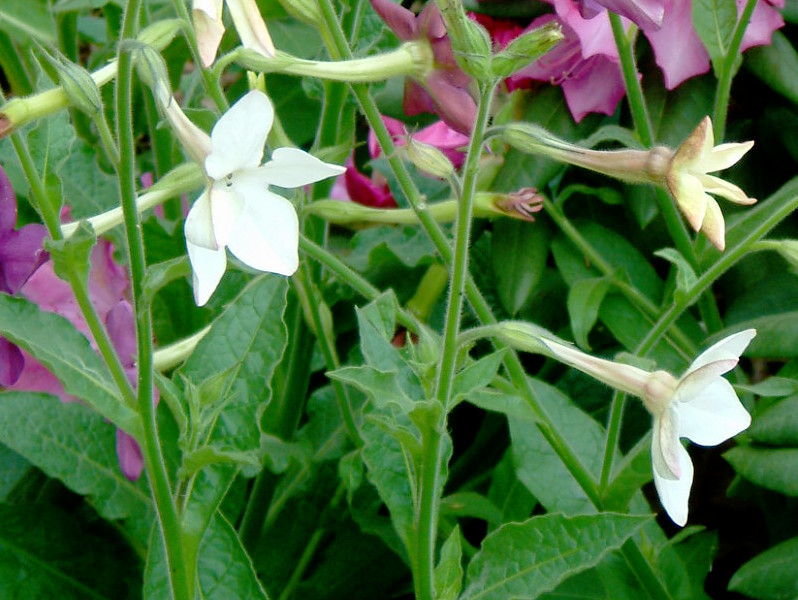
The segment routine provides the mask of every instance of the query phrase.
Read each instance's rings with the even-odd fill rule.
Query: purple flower
[[[435,68],[420,81],[408,79],[405,84],[403,107],[406,114],[410,116],[426,112],[438,114],[451,128],[465,134],[471,133],[477,112],[477,105],[468,89],[471,83],[471,78],[461,70],[457,64],[442,16],[435,2],[428,2],[418,16],[390,0],[370,0],[373,8],[402,41],[426,40],[431,46]]]

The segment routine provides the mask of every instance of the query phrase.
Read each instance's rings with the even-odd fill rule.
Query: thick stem
[[[143,426],[142,452],[145,466],[152,490],[166,554],[171,593],[174,600],[190,600],[193,596],[193,567],[187,564],[182,545],[182,535],[176,506],[172,495],[158,434],[153,392],[153,358],[151,314],[144,297],[145,260],[141,226],[136,205],[135,180],[135,152],[132,125],[132,56],[127,52],[121,51],[118,57],[118,72],[116,94],[117,135],[120,158],[118,168],[121,202],[123,209],[130,267],[138,351],[137,359],[138,378],[137,387],[139,412]],[[121,40],[135,38],[142,0],[128,0],[123,20]]]

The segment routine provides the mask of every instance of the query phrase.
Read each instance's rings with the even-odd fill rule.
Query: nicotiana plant
[[[0,596],[9,598],[334,599],[414,598],[421,600],[569,598],[608,599],[792,598],[798,585],[794,497],[798,496],[798,313],[796,135],[798,128],[798,11],[789,1],[741,0],[474,1],[314,0],[4,0],[0,9]]]

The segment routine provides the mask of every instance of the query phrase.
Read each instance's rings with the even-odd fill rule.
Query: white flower
[[[652,446],[651,453],[655,486],[662,504],[670,518],[678,525],[685,526],[688,514],[688,501],[694,470],[689,455],[679,440],[684,437],[701,446],[715,446],[743,431],[750,425],[751,417],[742,405],[728,381],[720,376],[736,366],[742,353],[756,334],[756,330],[750,329],[732,335],[715,344],[700,355],[678,381],[663,371],[651,374],[643,399],[653,416]]]
[[[702,231],[712,243],[722,251],[725,246],[725,222],[719,206],[709,194],[715,194],[735,203],[745,205],[755,204],[756,200],[748,197],[742,189],[735,185],[708,173],[725,169],[737,163],[753,145],[752,141],[741,143],[728,143],[714,146],[714,135],[710,117],[705,117],[682,145],[676,150],[665,178],[667,186],[679,207],[695,231]]]
[[[244,47],[254,50],[267,57],[275,57],[275,48],[262,17],[254,0],[226,0],[234,25]],[[193,0],[192,9],[193,19],[200,56],[203,66],[207,67],[214,62],[217,50],[225,30],[222,19],[222,9],[224,0]]]
[[[192,207],[185,222],[185,233],[189,258],[192,266],[195,298],[198,305],[205,304],[217,286],[226,269],[226,247],[241,261],[256,270],[287,275],[293,274],[298,265],[298,219],[294,208],[289,200],[269,190],[269,184],[289,189],[299,187],[345,172],[343,167],[325,163],[305,152],[294,148],[280,148],[274,151],[270,161],[261,164],[265,142],[273,123],[274,109],[268,97],[259,91],[250,91],[222,116],[213,128],[210,139],[210,152],[204,160],[205,172],[211,181]]]

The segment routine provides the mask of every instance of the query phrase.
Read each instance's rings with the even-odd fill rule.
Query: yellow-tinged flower
[[[213,63],[225,29],[222,20],[222,5],[226,2],[235,27],[244,47],[255,51],[267,57],[275,57],[275,48],[259,10],[254,0],[193,0],[192,10],[194,25],[202,64],[206,67]]]
[[[667,187],[676,201],[677,205],[695,231],[703,231],[709,240],[721,251],[725,248],[725,222],[719,206],[710,194],[716,195],[738,204],[749,205],[756,203],[756,199],[749,198],[741,188],[720,178],[707,174],[725,169],[737,163],[755,142],[729,143],[714,146],[714,136],[711,120],[706,116],[680,147],[676,150],[665,178]]]

